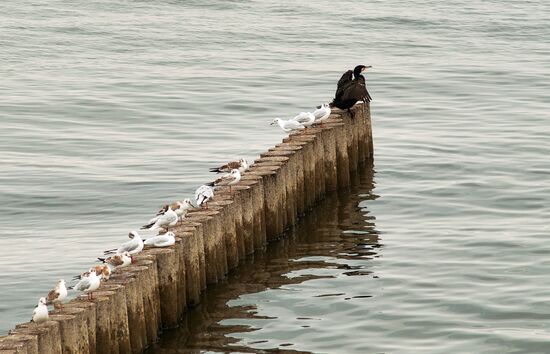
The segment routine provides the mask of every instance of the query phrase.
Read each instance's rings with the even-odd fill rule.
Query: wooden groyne
[[[325,124],[308,129],[301,134],[291,135],[261,155],[243,175],[241,181],[230,189],[222,185],[206,209],[191,209],[181,224],[173,230],[176,234],[176,243],[172,247],[147,249],[136,256],[136,264],[117,270],[94,294],[94,299],[89,301],[82,295],[50,313],[49,321],[39,323],[20,323],[6,336],[0,338],[0,354],[23,354],[142,353],[150,344],[155,342],[163,329],[177,327],[188,308],[199,304],[201,294],[210,285],[224,280],[230,270],[235,268],[248,256],[265,247],[267,243],[278,238],[328,192],[349,187],[352,176],[362,164],[373,161],[373,148],[370,109],[369,105],[358,104],[352,108],[353,117],[348,113],[335,109]]]

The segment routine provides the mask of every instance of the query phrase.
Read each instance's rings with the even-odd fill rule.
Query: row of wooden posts
[[[325,193],[350,186],[350,177],[360,166],[374,158],[369,105],[358,104],[352,109],[353,117],[347,112],[335,111],[324,124],[290,136],[260,156],[230,193],[228,186],[220,187],[206,209],[191,210],[181,225],[176,228],[176,244],[169,248],[146,249],[137,256],[135,264],[117,271],[95,292],[93,301],[87,301],[83,295],[63,305],[63,309],[50,312],[50,320],[40,324],[28,323],[19,324],[6,336],[0,338],[0,354],[25,353],[39,354],[92,353],[140,353],[157,340],[161,329],[176,328],[189,307],[196,306],[207,286],[223,280],[244,258],[265,247],[267,243],[278,238],[305,213],[324,197]]]

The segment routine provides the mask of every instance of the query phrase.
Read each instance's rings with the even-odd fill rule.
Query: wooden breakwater
[[[18,324],[7,336],[0,337],[0,354],[25,353],[39,354],[88,353],[140,353],[157,340],[162,329],[177,327],[187,310],[199,303],[201,294],[210,285],[223,280],[244,258],[265,247],[267,243],[278,238],[305,213],[324,197],[325,193],[350,186],[350,177],[361,165],[373,160],[373,151],[370,106],[359,104],[352,108],[353,116],[346,112],[335,109],[324,125],[308,129],[301,134],[292,135],[260,155],[238,184],[233,186],[230,193],[228,186],[221,186],[207,208],[191,210],[181,224],[175,228],[176,244],[168,248],[147,249],[139,254],[135,264],[118,270],[95,292],[93,301],[87,301],[85,296],[74,299],[50,313],[50,320],[39,324],[31,323]]]

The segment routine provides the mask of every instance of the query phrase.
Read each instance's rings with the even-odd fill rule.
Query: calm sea
[[[187,322],[192,335],[181,331],[169,332],[152,352],[256,352],[273,349],[311,353],[484,352],[550,352],[550,97],[550,3],[543,1],[321,1],[4,1],[0,5],[0,333],[29,318],[35,303],[55,282],[85,270],[103,250],[124,241],[129,230],[138,228],[166,201],[188,197],[199,184],[211,179],[207,168],[240,156],[252,159],[285,135],[269,124],[274,117],[290,117],[331,99],[340,74],[358,64],[374,65],[366,78],[372,95],[375,165],[366,169],[353,189],[331,196],[282,243],[251,261],[260,272],[240,271],[215,289]]]

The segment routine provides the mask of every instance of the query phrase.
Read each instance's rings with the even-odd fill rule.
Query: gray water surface
[[[363,220],[376,217],[377,243],[382,245],[375,257],[343,262],[364,267],[371,273],[349,276],[333,265],[342,262],[339,254],[327,255],[327,249],[288,255],[287,261],[326,263],[327,267],[304,266],[298,275],[313,276],[283,291],[269,287],[237,296],[227,306],[256,305],[259,315],[277,318],[269,321],[237,320],[244,326],[257,326],[259,330],[228,333],[241,346],[259,349],[277,348],[319,353],[407,352],[547,352],[550,321],[548,217],[550,210],[550,121],[548,93],[550,89],[550,4],[542,1],[374,1],[313,2],[221,1],[47,1],[38,2],[7,0],[0,3],[0,245],[0,333],[29,318],[33,307],[60,276],[67,279],[87,268],[102,251],[123,241],[129,230],[138,228],[166,201],[188,197],[198,185],[211,179],[207,168],[237,157],[253,158],[285,135],[269,124],[274,117],[290,117],[332,98],[337,80],[344,71],[360,63],[375,66],[366,79],[371,92],[375,151],[374,199],[353,194],[365,215]],[[298,317],[316,318],[316,334],[296,332]],[[337,251],[348,229],[331,228]],[[237,321],[231,316],[220,319],[219,327]],[[300,237],[310,237],[322,231],[308,228]],[[365,231],[360,221],[348,230]],[[336,214],[345,204],[334,205]]]

